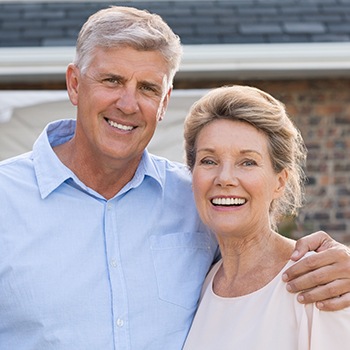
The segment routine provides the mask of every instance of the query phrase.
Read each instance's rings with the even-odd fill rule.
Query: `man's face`
[[[162,55],[155,51],[138,51],[129,47],[104,49],[96,48],[93,58],[87,70],[83,73],[74,65],[67,69],[67,82],[68,90],[72,103],[77,106],[77,123],[76,138],[84,147],[86,154],[96,157],[108,158],[110,161],[119,160],[138,163],[145,148],[153,136],[158,122],[164,115],[168,102],[171,90],[168,83],[168,67]]]

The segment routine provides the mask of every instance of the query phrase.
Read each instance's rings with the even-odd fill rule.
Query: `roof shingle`
[[[77,35],[81,26],[89,15],[104,7],[116,4],[124,6],[132,6],[160,14],[165,20],[182,39],[183,44],[214,44],[237,43],[281,43],[350,41],[350,0],[272,0],[229,0],[203,1],[193,0],[185,1],[181,0],[175,1],[132,1],[116,2],[110,1],[30,2],[6,2],[0,3],[0,47],[59,46],[74,46]]]

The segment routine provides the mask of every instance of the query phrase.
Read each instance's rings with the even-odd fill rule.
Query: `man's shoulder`
[[[23,200],[23,196],[26,194],[22,191],[24,187],[30,186],[35,182],[35,178],[33,162],[31,156],[31,151],[11,158],[9,158],[0,162],[0,194],[1,200],[5,200],[3,196],[10,196],[14,197],[13,194],[15,191],[19,192],[18,200]]]
[[[187,181],[191,181],[192,176],[190,171],[186,165],[180,162],[170,160],[166,158],[152,154],[150,154],[150,158],[154,166],[160,174],[163,174],[164,176],[182,179],[187,182]]]
[[[30,162],[31,164],[32,151],[8,158],[4,160],[0,161],[0,173],[5,173],[14,169],[22,168],[24,166],[28,166],[28,162]]]
[[[180,173],[184,172],[189,174],[190,173],[188,167],[183,163],[177,161],[173,161],[168,159],[164,157],[149,153],[150,157],[153,162],[158,166],[170,171],[180,172]]]

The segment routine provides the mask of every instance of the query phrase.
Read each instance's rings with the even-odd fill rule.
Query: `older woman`
[[[185,143],[187,163],[193,174],[193,190],[198,210],[202,219],[216,234],[223,258],[212,268],[203,287],[200,305],[185,345],[186,350],[232,349],[237,350],[258,350],[350,349],[350,309],[330,313],[320,311],[313,305],[300,305],[295,296],[287,292],[281,278],[283,271],[293,264],[289,259],[294,247],[294,241],[277,234],[277,224],[286,213],[294,215],[302,204],[304,174],[302,169],[306,158],[306,150],[300,133],[288,117],[283,104],[268,94],[255,88],[246,86],[232,86],[215,89],[198,101],[191,109],[185,123]]]

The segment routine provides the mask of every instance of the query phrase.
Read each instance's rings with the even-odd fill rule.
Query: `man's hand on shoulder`
[[[313,254],[299,261],[294,265],[284,272],[283,279],[287,284],[287,290],[293,293],[300,293],[298,296],[298,301],[304,304],[316,302],[316,305],[319,309],[327,311],[336,311],[350,306],[350,248],[334,240],[325,232],[319,231],[302,238],[297,241],[291,259],[296,261],[303,257],[309,251],[314,251],[318,254]]]

